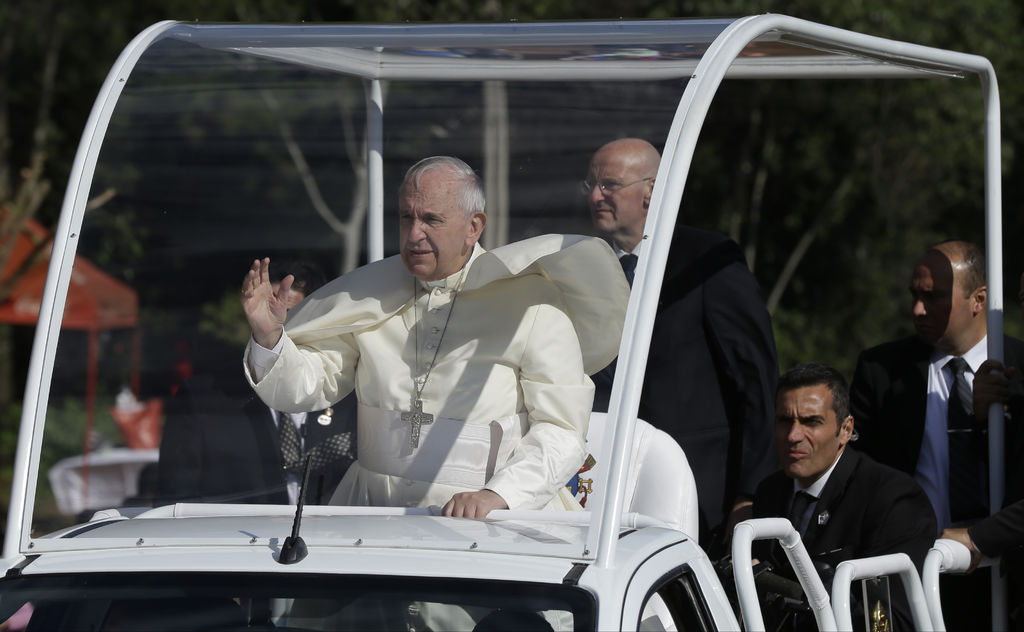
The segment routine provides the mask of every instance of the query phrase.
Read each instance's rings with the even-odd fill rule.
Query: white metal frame
[[[921,581],[925,600],[930,617],[931,628],[937,632],[945,632],[946,628],[941,606],[940,581],[940,573],[964,574],[970,569],[971,554],[968,548],[956,540],[946,539],[937,539],[926,556],[921,575]],[[982,557],[978,564],[978,568],[998,566],[998,558]]]
[[[807,598],[819,629],[823,631],[836,631],[837,627],[835,616],[830,604],[829,595],[814,567],[798,533],[787,518],[762,518],[747,520],[735,526],[732,538],[732,549],[733,571],[737,593],[745,628],[749,631],[764,632],[765,626],[756,589],[752,565],[752,541],[757,540],[776,539],[785,553]]]
[[[134,38],[119,55],[103,84],[85,126],[71,170],[53,243],[52,253],[44,287],[26,382],[20,429],[15,456],[11,497],[8,512],[8,527],[1,556],[7,558],[27,552],[31,546],[30,519],[35,503],[40,451],[54,360],[74,258],[94,171],[110,118],[130,73],[146,49],[177,23],[173,21],[163,21],[149,27]]]
[[[914,565],[907,554],[903,553],[892,554],[844,561],[837,566],[832,585],[832,605],[838,630],[853,632],[853,625],[851,616],[850,593],[852,581],[883,576],[897,575],[902,583],[908,598],[915,629],[920,630],[930,629],[932,621],[927,606],[920,578]]]
[[[730,65],[750,42],[769,32],[796,36],[823,45],[833,43],[898,63],[937,64],[979,76],[985,96],[985,212],[989,299],[988,336],[989,357],[1002,361],[1002,319],[1000,121],[998,87],[992,63],[982,57],[882,39],[779,15],[764,15],[737,20],[722,33],[703,56],[686,87],[665,146],[652,196],[645,234],[649,237],[649,246],[644,249],[637,266],[620,348],[619,364],[610,399],[609,414],[619,422],[614,426],[608,498],[600,524],[597,565],[608,565],[614,556],[615,538],[613,517],[621,511],[621,494],[629,442],[639,406],[639,396],[672,233],[699,133],[713,98]],[[1003,494],[1003,419],[1001,406],[993,405],[989,416],[990,490],[991,508],[1000,508]],[[993,625],[1006,627],[1005,584],[993,576]],[[623,376],[623,366],[631,368]]]

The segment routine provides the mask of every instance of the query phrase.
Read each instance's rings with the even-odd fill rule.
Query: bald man
[[[639,255],[647,213],[661,155],[651,144],[641,139],[627,138],[613,141],[601,147],[592,157],[587,177],[582,186],[587,198],[595,231],[609,242],[620,256],[631,253]]]
[[[739,245],[722,235],[679,225],[675,229],[664,278],[640,406],[640,417],[672,435],[685,451],[696,481],[699,498],[700,540],[703,546],[712,545],[717,529],[728,521],[745,517],[758,483],[776,469],[773,437],[775,389],[778,376],[777,361],[770,319],[757,282],[749,270]],[[587,197],[595,232],[611,244],[631,285],[637,258],[645,256],[645,225],[661,154],[646,140],[625,137],[606,144],[594,153],[582,189]],[[595,410],[606,410],[614,367],[595,376]]]

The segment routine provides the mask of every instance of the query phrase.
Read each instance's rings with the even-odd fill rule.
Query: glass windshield
[[[282,464],[280,415],[261,403],[243,377],[242,354],[250,333],[238,300],[242,278],[255,258],[268,257],[283,271],[302,265],[330,280],[368,262],[367,238],[366,81],[359,77],[261,56],[225,52],[168,37],[149,48],[129,77],[106,132],[83,222],[49,395],[33,530],[34,536],[87,519],[95,510],[124,505],[157,506],[174,502],[290,503],[296,499],[299,475]],[[475,81],[383,80],[383,255],[398,252],[397,189],[406,170],[424,156],[447,154],[463,159],[482,176],[488,196],[488,223],[480,243],[487,249],[545,233],[592,234],[590,214],[580,184],[586,178],[591,154],[606,141],[632,135],[662,145],[686,81],[669,78],[639,82],[503,80]],[[351,396],[310,414],[298,430],[303,445],[334,441],[330,455],[313,466],[305,501],[326,504],[356,454],[355,403]]]
[[[481,631],[492,630],[588,630],[594,627],[595,604],[587,591],[571,587],[520,583],[368,576],[348,577],[296,574],[282,575],[234,574],[135,573],[124,575],[69,575],[45,577],[23,577],[0,581],[0,629],[7,624],[57,632],[85,630],[239,630],[257,628],[293,630],[329,630],[346,631],[420,629]]]

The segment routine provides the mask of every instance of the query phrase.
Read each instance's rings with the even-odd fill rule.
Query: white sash
[[[485,424],[471,424],[463,420],[435,417],[432,423],[420,426],[419,447],[410,447],[410,424],[401,420],[401,412],[381,409],[358,404],[357,458],[360,465],[369,471],[418,481],[457,486],[481,490],[497,469],[507,462],[527,429],[526,413],[493,420]]]

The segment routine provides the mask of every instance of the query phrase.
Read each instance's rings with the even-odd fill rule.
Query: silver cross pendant
[[[418,448],[419,442],[421,425],[427,424],[428,425],[432,423],[434,418],[432,414],[424,413],[422,409],[422,401],[417,399],[412,407],[411,411],[401,413],[401,420],[410,424],[410,448]]]

